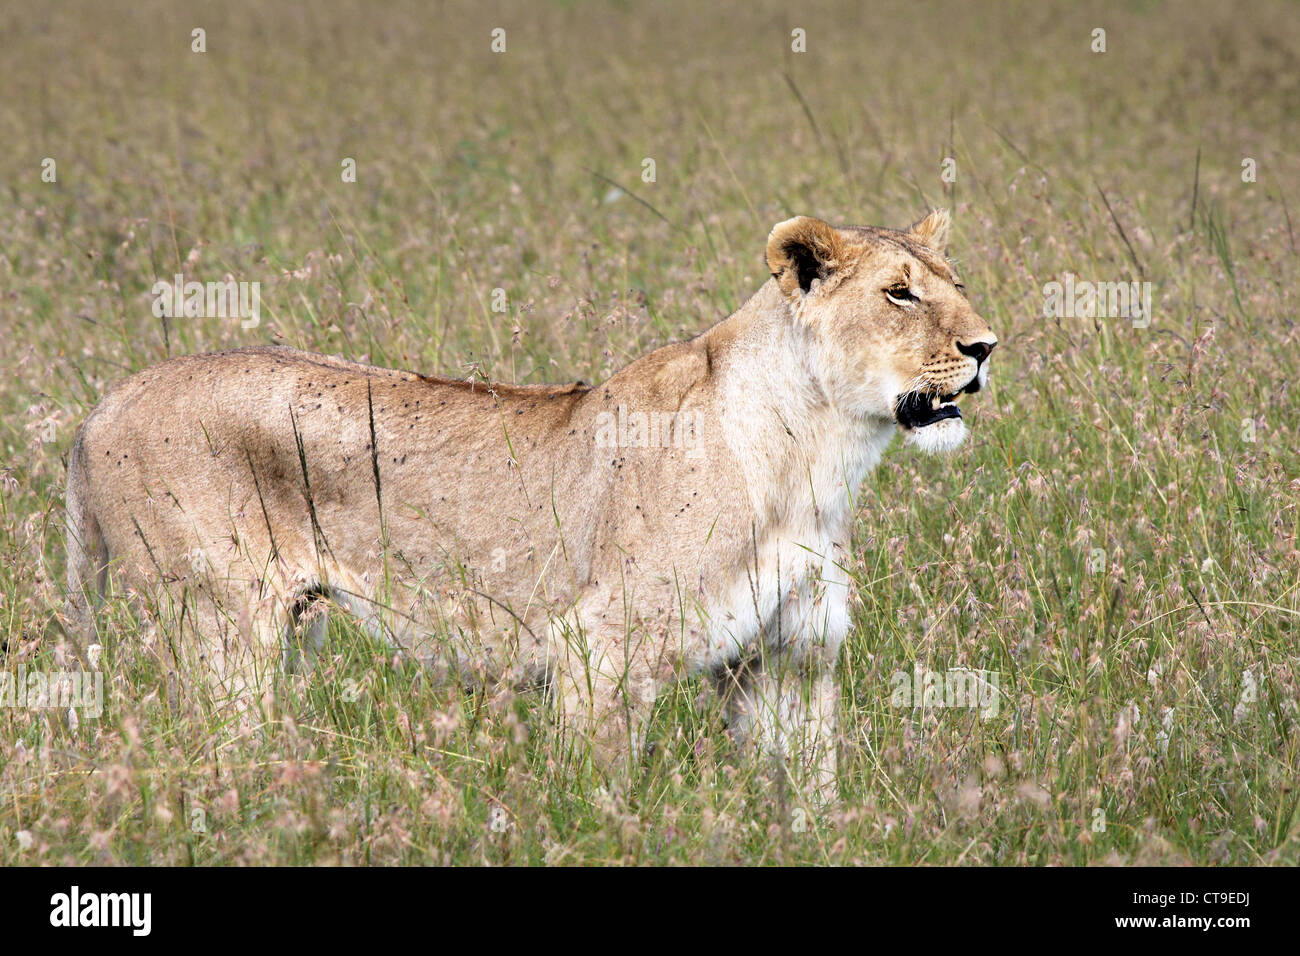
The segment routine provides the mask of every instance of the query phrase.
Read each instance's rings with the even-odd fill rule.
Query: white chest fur
[[[778,651],[796,661],[812,653],[832,666],[850,626],[849,604],[853,583],[848,570],[855,498],[864,478],[879,461],[894,433],[892,424],[882,424],[845,442],[831,441],[803,463],[805,480],[785,483],[783,502],[754,502],[762,512],[782,514],[782,520],[760,528],[757,521],[752,552],[743,569],[726,581],[709,613],[709,626],[704,644],[687,664],[695,672],[732,664],[765,650]]]

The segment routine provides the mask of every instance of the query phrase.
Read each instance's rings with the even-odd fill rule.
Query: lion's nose
[[[990,343],[983,341],[976,341],[969,344],[957,342],[957,348],[963,354],[975,358],[978,363],[983,362],[991,352],[997,343],[996,342]]]

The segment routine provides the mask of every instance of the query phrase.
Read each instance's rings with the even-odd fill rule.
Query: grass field
[[[61,629],[63,464],[78,423],[113,381],[172,354],[278,342],[380,364],[512,382],[600,380],[648,349],[695,334],[736,309],[766,278],[761,252],[769,228],[790,215],[902,227],[937,205],[954,209],[953,253],[977,308],[1000,336],[990,390],[964,403],[972,439],[951,459],[924,458],[896,445],[863,490],[852,568],[861,590],[843,660],[842,801],[823,812],[800,804],[765,762],[735,753],[689,684],[664,700],[655,721],[660,746],[633,786],[614,789],[551,759],[541,697],[441,687],[351,629],[333,624],[326,665],[290,684],[283,712],[246,738],[196,708],[173,706],[147,647],[164,639],[122,601],[105,609],[105,713],[70,723],[61,711],[0,707],[0,863],[485,863],[1294,864],[1300,861],[1300,482],[1296,233],[1300,222],[1300,13],[1292,3],[910,3],[751,5],[590,3],[377,5],[331,0],[280,13],[251,2],[184,7],[149,1],[1,7],[0,196],[0,625],[5,669],[57,669],[71,654]],[[154,318],[151,285],[174,276],[261,282],[262,321]],[[1152,283],[1152,320],[1044,316],[1045,287],[1069,273],[1081,280]],[[952,667],[990,670],[1002,690],[997,712],[898,706],[894,675]],[[193,28],[206,29],[206,53],[191,52]],[[505,29],[506,52],[491,51],[493,28]]]

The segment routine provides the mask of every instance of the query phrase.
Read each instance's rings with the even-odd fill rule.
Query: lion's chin
[[[967,434],[967,428],[960,416],[940,420],[928,425],[904,430],[904,444],[913,446],[923,452],[933,454],[944,454],[952,452],[962,444]]]

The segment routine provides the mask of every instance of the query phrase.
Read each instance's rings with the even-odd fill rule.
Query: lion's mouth
[[[895,405],[895,417],[899,425],[906,429],[922,428],[946,419],[962,417],[960,409],[953,401],[959,393],[943,394],[933,392],[913,391],[900,396]]]

